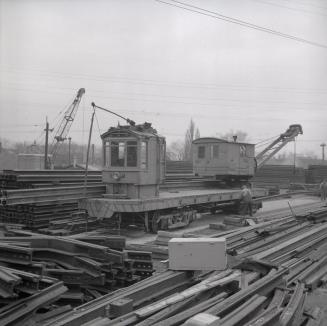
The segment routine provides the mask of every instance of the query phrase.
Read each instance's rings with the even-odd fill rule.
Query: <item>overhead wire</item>
[[[303,5],[301,6],[305,6],[321,9],[325,9],[326,11],[327,7],[325,6],[321,6],[321,2],[320,5],[318,5],[312,2],[312,0],[307,1],[309,2],[303,1],[295,0],[295,3],[298,4]],[[290,0],[283,0],[283,2],[294,3],[294,1]]]
[[[300,102],[296,102],[281,100],[276,100],[272,99],[268,100],[252,99],[239,99],[228,97],[229,98],[218,97],[214,98],[206,97],[199,97],[199,98],[187,96],[165,95],[156,94],[138,93],[113,93],[114,95],[118,94],[123,96],[101,95],[96,96],[102,98],[107,98],[120,101],[132,101],[153,102],[157,102],[157,100],[152,98],[128,97],[129,96],[138,96],[166,98],[169,100],[161,101],[161,103],[170,103],[186,105],[197,105],[212,106],[221,105],[231,107],[233,107],[234,103],[243,103],[241,104],[247,103],[247,105],[255,106],[260,103],[263,103],[267,105],[284,104],[290,104],[296,106],[292,109],[302,111],[307,109],[307,105],[313,105],[316,107],[321,107],[321,111],[325,109],[325,104],[321,103],[307,102],[302,101]],[[206,102],[180,101],[170,100],[170,98],[175,99],[182,99],[203,100],[212,102],[213,103]],[[223,104],[214,103],[214,101],[221,102],[228,102]],[[31,89],[25,89],[28,91],[35,91]],[[302,105],[305,107],[298,107]],[[42,103],[36,103],[42,105]],[[228,103],[229,102],[234,102],[232,103]]]
[[[213,18],[225,21],[242,26],[248,28],[271,34],[303,43],[322,48],[327,49],[327,45],[315,42],[288,34],[271,29],[241,20],[237,19],[212,11],[186,3],[174,0],[167,0],[171,2],[169,2],[162,0],[152,0],[158,2],[192,12],[207,16]]]
[[[298,8],[290,7],[286,5],[280,4],[273,2],[271,2],[263,0],[250,0],[259,3],[260,3],[273,6],[287,9],[293,11],[297,12],[301,12],[315,15],[319,15],[322,16],[327,17],[327,14],[325,13],[318,12],[302,9]]]
[[[190,82],[180,81],[174,82],[149,79],[134,78],[120,77],[112,77],[92,75],[75,74],[71,74],[54,72],[50,72],[34,71],[26,71],[14,69],[8,70],[0,68],[0,71],[5,71],[8,73],[20,73],[29,75],[34,74],[38,74],[42,73],[51,78],[66,78],[79,79],[83,78],[89,80],[99,81],[103,82],[104,81],[120,83],[130,83],[138,85],[162,86],[175,87],[201,88],[208,89],[226,88],[230,89],[233,88],[238,90],[241,89],[252,89],[269,90],[282,91],[289,90],[295,92],[321,92],[326,93],[327,89],[301,89],[286,87],[253,86],[251,85],[227,85],[207,84]],[[72,88],[55,87],[55,89],[65,90],[67,89],[72,90]],[[96,92],[100,92],[97,89]]]

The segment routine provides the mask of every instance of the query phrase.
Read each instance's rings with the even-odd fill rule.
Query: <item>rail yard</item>
[[[327,166],[311,166],[306,170],[289,166],[265,165],[266,161],[303,131],[300,125],[292,125],[255,158],[250,144],[230,142],[215,138],[203,138],[194,141],[193,161],[165,161],[165,141],[149,124],[131,125],[111,129],[102,135],[104,158],[103,170],[72,169],[6,170],[1,172],[0,209],[1,224],[0,265],[1,325],[99,325],[307,325],[322,325],[325,320],[327,293],[325,287],[327,280],[327,208],[320,198],[319,182],[327,176]],[[240,187],[245,184],[252,187],[252,211],[243,210]],[[232,165],[236,155],[239,163]],[[230,153],[221,157],[220,151]]]
[[[327,7],[323,0],[253,0],[239,1],[217,0],[146,0],[22,1],[0,0],[0,326],[327,326],[327,160],[325,155],[327,122],[325,116],[327,99],[326,26]]]

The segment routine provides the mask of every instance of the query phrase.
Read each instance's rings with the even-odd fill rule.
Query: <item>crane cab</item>
[[[144,123],[144,124],[132,126],[119,126],[111,128],[101,136],[103,143],[103,181],[106,185],[106,193],[103,197],[110,198],[121,198],[132,199],[136,198],[141,199],[155,197],[159,196],[159,185],[163,182],[165,174],[165,138],[158,135],[156,130],[152,128],[151,123]]]
[[[194,174],[205,177],[211,177],[218,180],[228,181],[243,180],[245,181],[254,175],[255,167],[255,159],[254,157],[255,145],[247,143],[231,142],[221,139],[208,137],[206,138],[199,138],[193,141],[192,145],[193,159],[193,164]]]

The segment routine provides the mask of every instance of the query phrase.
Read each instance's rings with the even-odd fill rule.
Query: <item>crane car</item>
[[[299,134],[303,134],[302,126],[298,124],[291,124],[286,131],[277,137],[267,146],[255,156],[255,145],[243,142],[236,142],[236,138],[232,142],[222,139],[209,137],[205,138],[199,138],[193,141],[192,147],[193,159],[193,168],[195,175],[199,176],[213,178],[225,182],[228,186],[233,186],[247,182],[254,176],[255,172],[259,169],[272,157],[291,141],[294,141]]]
[[[67,109],[64,114],[64,116],[58,127],[55,131],[53,139],[51,144],[50,151],[50,155],[52,163],[54,163],[60,148],[60,146],[67,138],[68,133],[76,115],[77,111],[83,95],[85,94],[85,90],[84,88],[80,88],[77,93],[73,101]]]
[[[136,224],[143,225],[146,231],[155,232],[160,229],[165,230],[186,226],[196,218],[196,213],[217,209],[222,209],[226,208],[230,211],[239,212],[240,188],[235,189],[218,188],[216,182],[210,182],[202,189],[195,189],[190,186],[171,191],[165,187],[165,167],[166,147],[165,138],[159,135],[150,123],[138,124],[134,124],[113,126],[101,136],[103,145],[103,165],[102,180],[106,187],[106,193],[100,198],[85,199],[80,202],[80,208],[86,209],[89,216],[101,219],[108,218],[120,224]],[[267,190],[257,188],[252,191],[254,199],[267,195]],[[262,206],[261,201],[256,201],[256,209]],[[252,157],[253,165],[255,165],[254,157]],[[243,146],[242,142],[237,146]]]

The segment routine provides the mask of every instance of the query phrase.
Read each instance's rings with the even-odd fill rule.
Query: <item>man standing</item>
[[[250,189],[245,185],[243,185],[241,189],[242,189],[240,197],[240,214],[243,215],[247,215],[247,214],[251,216],[253,215],[252,210],[252,194]]]
[[[320,187],[321,201],[325,202],[327,197],[327,183],[326,179],[322,179],[324,180],[321,182],[319,189]]]

